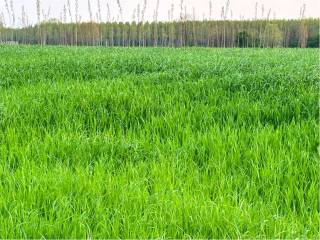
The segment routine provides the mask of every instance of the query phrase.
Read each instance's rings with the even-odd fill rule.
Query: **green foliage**
[[[295,48],[300,47],[299,40],[306,42],[306,47],[319,47],[319,19],[304,19],[303,21],[299,20],[254,20],[232,21],[227,20],[221,21],[195,21],[161,22],[127,23],[106,22],[108,23],[82,22],[77,24],[73,23],[68,23],[64,24],[55,20],[44,22],[38,25],[17,29],[0,28],[0,41],[16,41],[23,44],[63,45],[126,46],[124,47],[145,46],[155,46],[176,47],[193,46],[216,47],[289,47]]]
[[[265,46],[270,47],[280,47],[282,46],[283,38],[283,34],[280,30],[278,26],[278,25],[270,23],[268,24],[267,24],[265,28],[264,33],[263,41]]]
[[[246,31],[242,31],[242,32],[237,33],[237,36],[238,46],[244,48],[242,47],[247,47],[251,46],[251,40],[250,42],[251,37],[250,36]]]
[[[53,47],[0,47],[0,85],[0,116],[5,116],[0,124],[0,238],[245,238],[319,238],[318,188],[319,162],[317,150],[319,143],[318,99],[319,85],[317,50],[309,49],[290,50],[286,49],[168,49],[164,48],[144,49]]]

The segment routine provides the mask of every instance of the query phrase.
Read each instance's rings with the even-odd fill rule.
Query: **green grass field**
[[[319,238],[319,110],[319,85],[318,50],[288,49],[127,49],[7,46],[0,47],[0,238],[7,238],[212,238]]]

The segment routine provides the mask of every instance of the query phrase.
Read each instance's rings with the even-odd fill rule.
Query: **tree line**
[[[20,44],[63,45],[94,46],[150,47],[189,47],[193,46],[206,47],[294,47],[309,48],[319,47],[319,19],[306,19],[302,20],[258,20],[254,21],[250,20],[234,21],[192,21],[192,20],[173,22],[150,22],[139,23],[133,22],[121,23],[123,22],[103,23],[90,22],[84,23],[62,23],[54,20],[42,23],[38,25],[19,28],[7,28],[0,25],[0,42],[16,42]]]
[[[175,7],[173,3],[168,11],[168,21],[158,21],[159,7],[159,0],[157,0],[152,21],[145,21],[145,15],[147,7],[147,0],[143,0],[143,5],[134,9],[131,22],[124,22],[121,1],[117,0],[117,20],[112,16],[109,5],[109,1],[106,1],[107,10],[106,14],[107,18],[103,20],[100,0],[96,0],[98,11],[94,14],[92,7],[92,0],[88,0],[88,12],[90,17],[87,22],[81,20],[79,13],[79,7],[78,0],[72,0],[75,6],[71,6],[71,1],[67,0],[60,15],[60,19],[52,18],[50,14],[50,7],[46,12],[42,7],[40,0],[35,0],[37,13],[37,24],[29,24],[28,15],[22,5],[20,21],[22,25],[18,28],[14,27],[17,19],[14,9],[12,0],[4,0],[7,14],[7,22],[4,14],[0,11],[0,43],[38,44],[47,45],[107,46],[138,47],[190,47],[194,46],[205,47],[289,47],[312,48],[319,47],[319,19],[305,18],[306,5],[301,6],[299,19],[293,20],[270,20],[271,8],[266,16],[264,5],[261,6],[261,17],[258,16],[258,3],[255,4],[254,19],[245,20],[243,16],[238,20],[233,20],[233,14],[230,5],[230,0],[226,0],[226,4],[221,9],[221,16],[219,20],[213,20],[213,6],[212,1],[208,2],[209,15],[201,21],[196,18],[194,7],[192,14],[187,13],[186,0],[180,0],[178,12],[180,17],[174,18]]]

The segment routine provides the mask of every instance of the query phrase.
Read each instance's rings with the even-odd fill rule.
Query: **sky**
[[[230,8],[232,11],[232,18],[237,19],[241,18],[250,19],[254,18],[255,12],[255,4],[258,3],[258,17],[262,16],[262,5],[265,10],[264,17],[271,10],[270,18],[286,19],[299,18],[300,7],[306,4],[306,17],[320,17],[320,0],[230,0]],[[10,1],[12,1],[16,17],[16,25],[21,24],[21,11],[23,5],[28,18],[29,23],[36,23],[37,19],[36,8],[36,0],[8,0],[10,9]],[[197,19],[209,18],[209,0],[183,0],[186,7],[187,14],[193,16],[193,9]],[[40,0],[43,11],[46,15],[50,7],[50,18],[61,19],[64,4],[67,4],[67,0]],[[168,19],[168,11],[171,7],[172,2],[174,5],[174,18],[178,20],[180,13],[180,4],[181,0],[159,0],[159,21]],[[123,11],[123,21],[132,21],[134,9],[140,4],[141,10],[144,0],[120,0]],[[101,5],[102,19],[104,22],[107,18],[107,1],[109,4],[113,20],[121,20],[117,4],[117,0],[99,0]],[[226,5],[226,0],[212,0],[212,18],[219,19],[221,15],[221,8]],[[78,0],[79,4],[79,12],[82,21],[89,20],[88,4],[88,0]],[[157,0],[147,0],[147,4],[145,20],[152,20],[154,11],[156,7]],[[0,0],[0,16],[4,16],[6,24],[11,26],[12,22],[5,7],[5,0]],[[97,0],[90,0],[94,17],[96,16],[97,8]],[[75,0],[69,0],[71,5],[71,10],[74,21],[75,18]],[[69,13],[67,13],[67,21],[70,21]],[[228,15],[231,19],[231,10]]]

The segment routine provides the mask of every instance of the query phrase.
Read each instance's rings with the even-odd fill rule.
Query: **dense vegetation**
[[[7,46],[0,46],[0,196],[0,238],[7,238],[138,238],[188,238],[319,238],[318,192],[319,162],[317,150],[319,144],[318,99],[319,86],[318,51],[310,49],[146,49]]]
[[[2,28],[0,23],[0,42],[14,41],[25,44],[76,45],[93,45],[116,46],[168,46],[172,47],[191,46],[220,47],[289,47],[293,48],[300,47],[307,47],[314,48],[319,47],[319,19],[306,19],[302,20],[275,20],[237,21],[193,21],[161,22],[143,23],[139,22],[125,23],[77,23],[63,24],[57,21],[53,21],[34,26],[30,26],[19,29]]]
[[[299,19],[283,20],[276,20],[276,12],[273,10],[273,20],[271,20],[271,7],[266,13],[264,5],[257,2],[254,7],[254,16],[245,19],[241,14],[239,20],[234,19],[231,3],[227,0],[221,10],[220,19],[213,15],[213,10],[218,8],[211,0],[208,1],[208,12],[203,14],[202,21],[196,15],[194,6],[191,14],[190,7],[185,0],[181,0],[170,6],[167,19],[159,20],[159,12],[160,0],[157,0],[154,6],[147,0],[143,0],[143,6],[138,0],[138,6],[134,8],[131,21],[124,20],[122,1],[116,0],[117,6],[110,7],[110,1],[88,0],[88,9],[89,19],[84,19],[79,13],[79,0],[62,0],[63,8],[58,18],[51,15],[51,7],[45,10],[41,0],[34,0],[37,16],[37,24],[31,23],[23,4],[21,8],[20,25],[17,25],[17,17],[13,1],[4,0],[6,13],[0,11],[0,43],[13,44],[63,45],[98,46],[146,47],[151,46],[156,47],[160,46],[165,47],[209,47],[230,48],[239,47],[264,48],[287,47],[294,48],[319,48],[319,18],[306,18],[306,4],[301,5]],[[153,19],[146,19],[146,12],[153,10]],[[101,6],[106,5],[106,10]],[[96,5],[94,11],[92,5]]]

